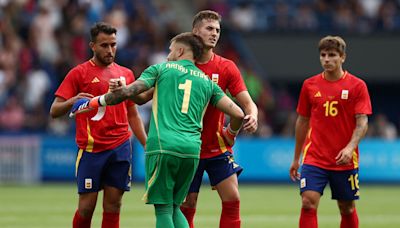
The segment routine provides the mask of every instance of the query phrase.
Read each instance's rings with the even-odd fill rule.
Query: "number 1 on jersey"
[[[187,80],[187,78],[184,84],[179,84],[179,89],[185,90],[184,91],[184,95],[182,105],[181,112],[183,113],[187,113],[189,107],[190,97],[192,82],[191,80]]]

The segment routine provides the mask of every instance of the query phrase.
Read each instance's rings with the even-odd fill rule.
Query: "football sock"
[[[341,214],[341,221],[340,228],[358,228],[359,226],[359,222],[357,213],[355,207],[354,210],[351,214]]]
[[[185,217],[181,210],[180,211],[180,206],[176,205],[174,205],[173,218],[173,223],[174,221],[175,228],[189,228],[189,226],[188,222]]]
[[[171,204],[155,204],[154,207],[155,207],[156,223],[156,228],[174,228],[173,215],[173,205]]]
[[[90,228],[91,224],[91,221],[92,217],[86,218],[81,217],[77,209],[76,211],[73,220],[73,228]]]
[[[181,211],[186,218],[186,219],[188,222],[190,228],[194,228],[194,218],[196,210],[196,208],[193,208],[185,207],[182,206],[180,207]]]
[[[220,228],[240,228],[241,224],[240,213],[240,201],[224,201],[226,202],[222,202],[222,211],[220,221]]]
[[[317,210],[315,209],[308,209],[302,208],[301,211],[300,219],[299,224],[299,228],[316,228],[318,227],[317,214]]]
[[[107,212],[103,212],[102,225],[101,227],[104,228],[119,228],[119,223],[120,213],[116,212],[118,213]]]

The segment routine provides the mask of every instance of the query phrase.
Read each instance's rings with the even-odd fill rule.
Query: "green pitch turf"
[[[36,186],[14,186],[0,185],[0,228],[58,228],[71,227],[73,215],[77,205],[76,187],[72,184],[47,184]],[[242,185],[240,186],[241,196],[241,204],[242,228],[293,228],[297,227],[298,216],[300,208],[300,199],[296,185]],[[357,206],[360,220],[360,228],[400,228],[400,186],[373,186],[363,185],[361,191],[361,200],[357,202]],[[149,228],[154,227],[155,221],[153,207],[149,205],[145,205],[141,199],[144,190],[142,185],[134,185],[131,192],[126,193],[123,202],[121,221],[121,228]],[[216,192],[209,189],[207,185],[203,185],[199,198],[198,211],[195,222],[196,228],[209,228],[218,227],[220,208],[220,203]],[[338,228],[340,219],[335,201],[330,200],[329,187],[320,203],[319,213],[319,224],[321,228]],[[101,221],[101,196],[92,223],[92,228],[100,227]]]

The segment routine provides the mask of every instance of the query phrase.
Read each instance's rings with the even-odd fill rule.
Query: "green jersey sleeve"
[[[137,79],[142,81],[146,84],[147,88],[155,87],[154,86],[160,74],[161,70],[161,65],[159,64],[155,64],[157,65],[152,65],[147,68],[143,71],[141,75],[141,76]]]
[[[216,105],[220,99],[226,95],[219,86],[215,83],[211,81],[209,82],[212,83],[212,94],[210,102],[213,106],[217,106]]]

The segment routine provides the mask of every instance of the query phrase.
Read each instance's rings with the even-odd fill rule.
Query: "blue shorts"
[[[200,187],[202,182],[204,171],[206,171],[208,175],[210,182],[211,186],[215,186],[219,183],[232,175],[236,173],[238,177],[243,170],[243,168],[237,164],[234,160],[233,155],[229,152],[225,152],[225,153],[215,157],[211,158],[204,159],[200,159],[198,167],[190,187],[189,189],[189,193],[195,192],[199,192]]]
[[[131,172],[132,150],[130,140],[128,140],[114,149],[95,153],[85,151],[81,149],[78,152],[76,165],[77,165],[76,175],[77,179],[78,193],[93,192],[97,192],[104,188],[102,186],[111,186],[126,191],[130,191],[131,179]]]
[[[328,182],[329,182],[332,194],[332,199],[339,200],[346,200],[350,201],[359,199],[359,188],[358,173],[358,169],[347,170],[341,171],[336,171],[323,169],[315,166],[309,165],[302,165],[300,181],[300,193],[303,193],[305,191],[310,190],[318,192],[322,195],[325,187]]]

